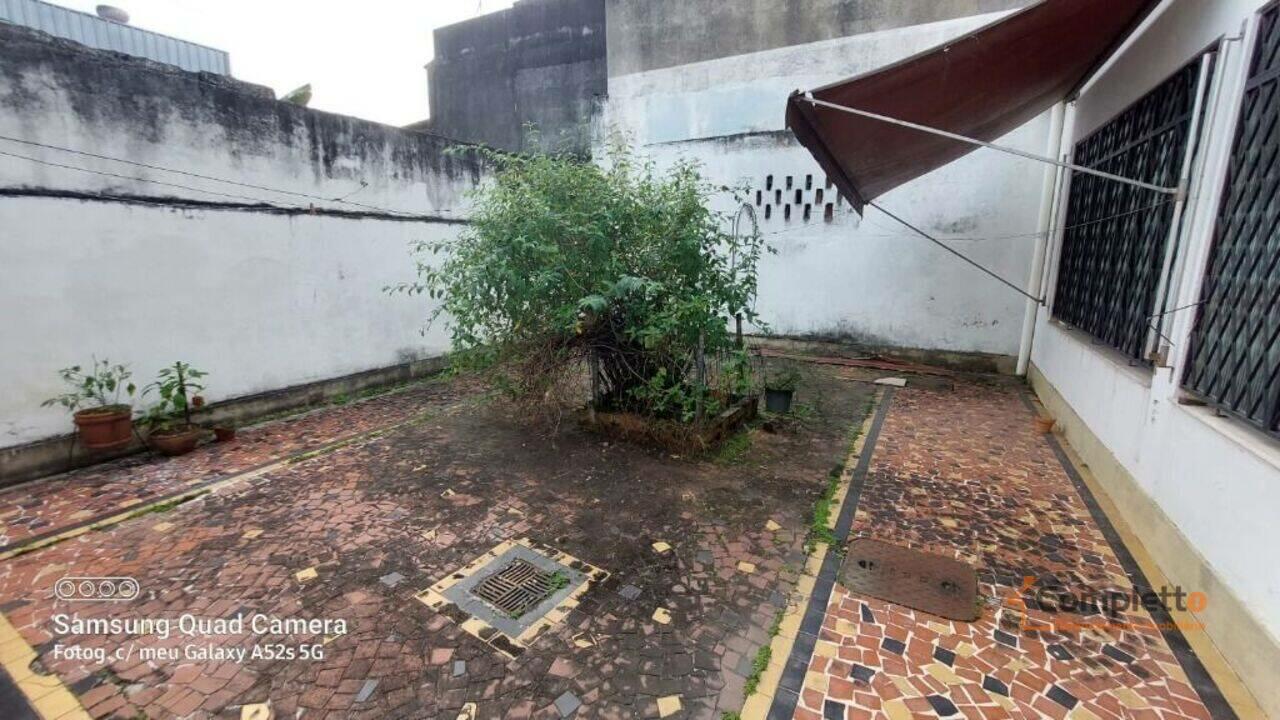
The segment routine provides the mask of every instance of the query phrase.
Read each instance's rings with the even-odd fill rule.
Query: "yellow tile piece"
[[[671,550],[671,545],[664,541],[657,541],[652,544],[652,548],[659,554],[664,554]]]
[[[917,697],[920,693],[906,678],[899,676],[892,676],[891,680],[900,692],[906,697]]]
[[[681,698],[678,694],[659,698],[657,702],[660,717],[665,718],[673,715],[681,711],[682,707]]]
[[[838,646],[830,642],[820,640],[815,643],[813,651],[813,655],[817,657],[834,658],[838,656]]]
[[[143,501],[138,498],[133,498],[119,503],[118,508],[123,509],[131,507],[139,504]]]
[[[941,682],[948,685],[957,685],[963,682],[950,668],[940,663],[932,663],[924,667],[924,670],[930,675]]]
[[[964,642],[958,645],[955,650],[957,655],[967,658],[972,656],[977,652],[977,648],[972,643]]]
[[[245,531],[242,535],[242,539],[253,539],[258,537],[264,533],[262,529],[255,528]]]
[[[1083,704],[1078,704],[1072,711],[1068,713],[1068,720],[1100,720],[1099,716],[1086,708]]]
[[[298,581],[303,582],[314,579],[319,575],[314,567],[310,567],[295,573],[295,576]]]
[[[948,625],[947,625],[933,621],[929,621],[926,626],[932,631],[941,635],[948,635],[953,634],[952,628]]]
[[[173,523],[167,521],[158,523],[152,527],[152,531],[161,532],[161,533],[166,532],[170,530],[174,527]]]
[[[1149,704],[1130,688],[1119,688],[1112,690],[1112,694],[1119,700],[1121,704],[1131,709],[1144,709],[1149,708]]]
[[[780,524],[771,519],[766,522],[765,529],[770,532],[776,532],[782,528]]]
[[[747,698],[741,711],[740,716],[741,720],[766,720],[768,711],[770,710],[772,701],[772,696],[757,692]]]
[[[50,693],[34,701],[34,708],[43,718],[58,718],[78,710],[84,710],[76,698],[67,690],[60,688],[57,691]]]
[[[912,720],[912,713],[907,707],[904,701],[900,699],[895,699],[886,703],[882,706],[882,710],[890,720]]]
[[[671,621],[671,616],[669,611],[664,608],[656,608],[652,616],[653,620],[661,624],[669,624]]]
[[[803,684],[804,688],[822,695],[827,694],[829,679],[825,673],[821,673],[810,671],[806,673]]]
[[[273,712],[267,703],[258,703],[256,704],[246,704],[241,707],[240,720],[270,720],[273,716]]]
[[[756,565],[753,563],[742,561],[737,564],[737,569],[741,572],[749,574],[752,574],[756,572]]]
[[[476,703],[470,702],[463,705],[460,712],[455,720],[475,720],[478,711]]]

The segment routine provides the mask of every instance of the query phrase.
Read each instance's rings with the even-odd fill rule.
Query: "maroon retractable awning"
[[[1108,56],[1156,3],[1152,0],[1043,0],[963,37],[889,66],[809,92],[815,99],[927,126],[990,142],[1024,124],[1067,96]],[[859,212],[874,198],[974,150],[972,144],[813,104],[797,91],[787,101],[787,125],[818,160],[830,178]]]

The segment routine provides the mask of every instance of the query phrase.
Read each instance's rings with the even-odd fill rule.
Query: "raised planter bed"
[[[701,426],[664,419],[654,419],[636,413],[598,410],[594,412],[587,410],[583,415],[583,424],[590,429],[610,437],[655,445],[670,451],[681,453],[708,449],[714,447],[758,415],[758,395],[749,395],[733,403],[719,414],[703,422]]]

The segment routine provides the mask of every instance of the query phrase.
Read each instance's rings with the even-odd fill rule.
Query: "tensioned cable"
[[[271,203],[264,203],[261,199],[248,196],[225,193],[162,181],[135,177],[64,164],[0,150],[0,155],[26,160],[49,166],[132,181],[149,183],[241,200],[272,205]],[[301,206],[274,206],[282,208],[301,210],[308,209]]]
[[[970,265],[995,279],[1027,298],[1032,300],[1038,304],[1043,304],[1043,299],[1035,297],[1013,283],[930,235],[914,225],[878,204],[870,201],[868,205],[874,207],[914,232]]]
[[[394,210],[347,200],[343,197],[330,198],[296,191],[286,190],[248,183],[120,158],[34,141],[0,135],[0,139],[16,143],[58,151],[165,172],[242,187],[326,202],[337,202],[389,214],[417,217],[417,214]],[[259,198],[250,198],[246,196],[229,195],[175,184],[104,173],[99,173],[127,179],[132,179],[142,182],[154,182],[195,191],[265,202]],[[10,155],[38,162],[45,162],[38,159],[20,155]],[[71,166],[57,165],[73,169],[78,169],[88,172],[99,172],[92,170]],[[363,185],[356,192],[365,189]]]
[[[415,215],[359,210],[348,210],[326,207],[277,204],[254,197],[221,192],[175,183],[125,175],[64,164],[0,150],[0,155],[21,159],[53,167],[126,180],[170,187],[249,202],[239,207],[222,209],[231,209],[243,211],[272,211],[296,214],[317,214],[364,217],[391,221],[465,223],[466,220],[443,216]],[[209,201],[175,197],[167,200],[146,198],[146,204],[185,207],[208,205]],[[99,199],[129,202],[140,199],[117,196]],[[55,193],[56,196],[70,196],[65,193]],[[82,199],[96,199],[85,195]]]

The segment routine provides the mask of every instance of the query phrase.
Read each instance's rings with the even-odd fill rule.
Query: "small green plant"
[[[754,694],[758,688],[761,677],[767,668],[770,662],[772,654],[772,650],[771,645],[765,645],[759,648],[753,660],[751,673],[745,681],[744,691],[747,696]]]
[[[159,394],[159,401],[148,410],[142,421],[154,431],[163,431],[191,425],[191,412],[193,408],[198,408],[204,403],[200,393],[206,389],[200,381],[208,374],[181,361],[177,361],[171,366],[162,369],[159,373],[156,381],[143,388],[143,396],[154,390]]]
[[[550,575],[549,584],[553,592],[567,587],[571,579],[562,571],[557,570]]]
[[[130,381],[131,373],[125,365],[112,363],[105,359],[100,361],[94,358],[92,366],[87,371],[78,364],[58,371],[59,377],[70,387],[70,391],[44,401],[42,407],[59,405],[74,413],[81,410],[113,411],[128,407],[129,402],[121,402],[121,394],[132,399],[137,387]]]
[[[721,716],[721,720],[741,720],[741,716],[739,712],[735,711],[724,711]]]
[[[798,384],[801,378],[800,373],[792,367],[786,367],[770,373],[766,379],[766,388],[770,390],[779,391],[794,391]]]
[[[744,430],[724,440],[716,454],[715,460],[718,464],[730,465],[742,462],[752,447],[751,437],[748,431]]]

